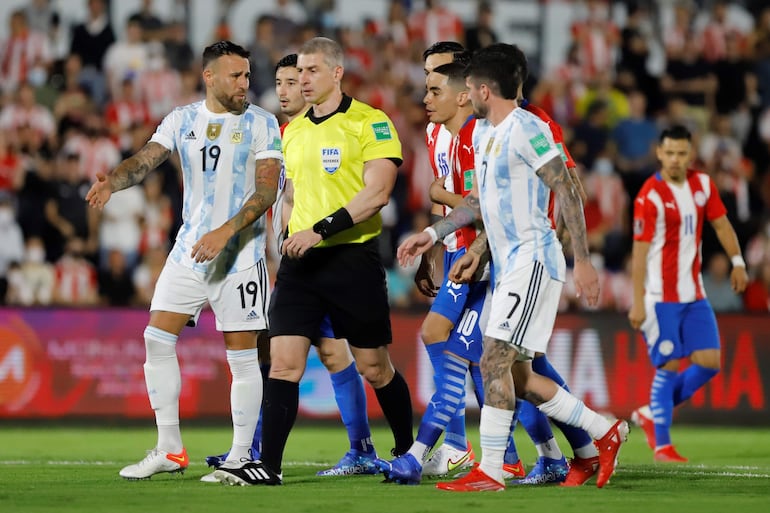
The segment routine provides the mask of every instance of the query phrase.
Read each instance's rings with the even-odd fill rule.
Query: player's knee
[[[451,323],[445,323],[437,322],[434,317],[428,317],[423,323],[421,327],[421,336],[424,344],[428,345],[433,343],[446,341],[448,338],[452,327]]]
[[[721,367],[721,362],[720,351],[715,349],[710,349],[708,350],[694,351],[690,357],[691,362],[702,367],[714,370],[719,371]]]
[[[394,374],[394,370],[390,363],[379,362],[372,364],[368,364],[360,365],[357,361],[357,368],[359,372],[363,377],[373,388],[378,389],[387,385],[393,378]]]

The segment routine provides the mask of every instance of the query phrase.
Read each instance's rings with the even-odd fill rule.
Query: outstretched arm
[[[157,142],[149,142],[136,153],[123,161],[114,169],[106,175],[99,173],[96,181],[86,195],[86,200],[90,206],[101,210],[109,200],[113,192],[122,190],[141,182],[147,174],[167,159],[172,152]]]
[[[748,282],[748,277],[745,262],[742,257],[740,245],[736,234],[730,222],[726,216],[721,216],[711,222],[717,236],[722,246],[730,259],[732,263],[731,280],[731,285],[734,291],[739,294],[745,290]]]

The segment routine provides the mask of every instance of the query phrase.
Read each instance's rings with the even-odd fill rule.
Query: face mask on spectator
[[[39,264],[44,262],[45,258],[45,250],[41,247],[31,247],[27,249],[26,256],[27,261],[31,263]]]
[[[8,208],[0,208],[0,226],[4,227],[9,226],[13,223],[14,218],[14,214],[12,209]]]
[[[595,161],[594,166],[594,171],[600,176],[608,176],[612,174],[614,169],[611,160],[606,158],[600,158]]]

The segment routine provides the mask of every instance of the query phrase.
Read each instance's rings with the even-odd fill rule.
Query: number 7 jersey
[[[182,224],[169,258],[196,271],[207,272],[213,263],[219,272],[228,274],[249,268],[265,256],[266,222],[264,215],[232,238],[218,257],[211,263],[196,263],[190,256],[193,245],[205,234],[219,227],[236,214],[255,191],[255,169],[257,160],[271,158],[282,160],[280,132],[276,117],[256,105],[249,105],[242,114],[213,113],[201,101],[177,108],[165,117],[150,140],[179,153],[183,177],[183,201]]]

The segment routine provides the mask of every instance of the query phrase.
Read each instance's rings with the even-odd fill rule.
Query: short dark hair
[[[221,40],[205,48],[202,57],[202,65],[204,69],[213,61],[225,55],[236,55],[248,59],[250,56],[250,52],[241,46],[226,40]]]
[[[472,51],[468,50],[464,50],[462,51],[458,51],[453,54],[453,62],[461,64],[463,67],[467,66],[470,62],[472,55]]]
[[[691,141],[692,137],[690,132],[685,126],[681,125],[673,125],[668,128],[664,129],[660,134],[659,143],[662,143],[666,138],[674,140],[684,140]]]
[[[526,75],[526,58],[521,50],[517,46],[499,43],[477,50],[472,56],[470,64],[466,67],[465,76],[475,83],[484,82],[497,95],[505,99],[513,100],[517,98],[519,88],[524,82]]]
[[[424,51],[422,56],[424,61],[431,55],[436,54],[463,52],[465,49],[461,43],[454,41],[440,41],[435,43],[434,43]]]
[[[280,59],[275,66],[275,73],[281,68],[292,67],[297,67],[298,57],[296,53],[292,53],[285,56]]]
[[[466,88],[464,71],[465,73],[465,65],[457,62],[446,63],[433,69],[433,73],[435,73],[447,76],[447,81],[451,87],[457,90],[465,90]]]

